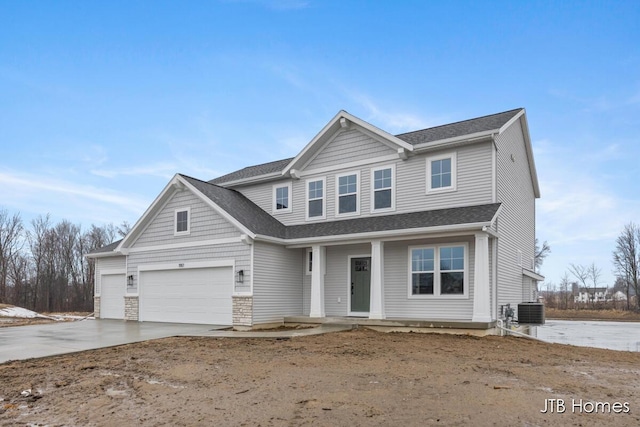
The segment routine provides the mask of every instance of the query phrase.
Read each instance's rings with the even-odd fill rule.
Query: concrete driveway
[[[10,327],[0,328],[0,364],[12,360],[21,360],[62,354],[114,346],[160,338],[182,335],[209,335],[213,331],[223,329],[227,326],[142,322],[127,322],[120,320],[99,320],[87,319],[81,321]]]

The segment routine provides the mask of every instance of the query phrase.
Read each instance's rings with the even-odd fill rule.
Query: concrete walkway
[[[143,322],[127,322],[120,320],[101,320],[87,319],[81,321],[10,327],[0,328],[0,364],[12,360],[24,360],[121,345],[174,336],[229,337],[254,338],[280,338],[319,334],[351,329],[351,326],[329,325],[306,329],[263,332],[259,331],[241,332],[225,330],[228,326]]]

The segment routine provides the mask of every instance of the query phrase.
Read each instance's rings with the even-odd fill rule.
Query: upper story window
[[[174,215],[174,235],[185,235],[190,234],[190,208],[182,208],[180,209],[176,209]]]
[[[421,247],[415,247],[409,248],[409,267],[410,271],[409,286],[409,297],[467,297],[468,293],[466,252],[467,254],[467,244],[456,244],[456,245]]]
[[[292,212],[292,186],[290,182],[285,184],[278,184],[273,186],[273,213]]]
[[[456,168],[457,164],[456,153],[450,153],[442,155],[427,157],[427,183],[426,187],[428,193],[455,191],[456,189]]]
[[[372,183],[371,212],[384,211],[390,211],[395,209],[395,165],[388,166],[376,169],[372,169],[372,175],[371,179]]]
[[[336,183],[337,187],[336,198],[336,216],[359,214],[359,173],[348,173],[346,174],[336,175]]]
[[[326,199],[325,193],[326,181],[325,177],[320,179],[313,179],[307,180],[307,220],[314,219],[325,219],[326,215],[325,211]]]

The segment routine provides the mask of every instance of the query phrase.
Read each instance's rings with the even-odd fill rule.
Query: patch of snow
[[[0,317],[23,318],[40,318],[55,319],[49,316],[43,315],[38,313],[21,307],[12,306],[8,306],[0,309]]]

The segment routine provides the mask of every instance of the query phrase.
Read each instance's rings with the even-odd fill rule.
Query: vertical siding
[[[461,238],[424,240],[407,242],[387,242],[384,246],[384,284],[385,310],[387,318],[405,318],[439,320],[471,320],[473,315],[474,275],[474,259],[475,255],[474,244],[474,238]],[[409,285],[409,259],[408,246],[443,244],[447,243],[468,243],[468,279],[469,293],[467,299],[448,299],[444,298],[428,299],[414,299],[408,297]]]
[[[134,275],[135,279],[135,288],[131,291],[136,292],[138,283],[138,267],[143,265],[156,264],[175,264],[202,261],[227,260],[233,259],[235,262],[236,270],[244,269],[244,283],[235,283],[235,292],[250,292],[251,267],[250,258],[250,246],[242,243],[233,243],[231,244],[211,245],[189,248],[184,248],[143,252],[137,252],[129,254],[127,275]]]
[[[126,266],[126,256],[113,256],[115,257],[95,258],[95,267],[94,290],[95,294],[99,295],[101,288],[101,277],[102,271],[109,270],[125,270]]]
[[[327,316],[347,316],[349,312],[348,301],[348,294],[350,287],[348,280],[350,267],[348,257],[358,255],[367,256],[371,256],[371,244],[358,244],[356,245],[335,246],[327,247],[327,251],[325,283],[325,311]]]
[[[517,121],[495,139],[498,151],[497,171],[498,187],[498,201],[502,203],[502,209],[497,224],[497,230],[500,235],[498,242],[498,306],[509,303],[513,306],[523,301],[523,284],[522,267],[517,264],[517,250],[522,251],[522,256],[525,266],[529,259],[534,256],[535,236],[535,200],[532,181],[529,171],[527,155],[520,121]]]
[[[239,236],[239,230],[216,212],[189,190],[175,192],[169,201],[152,221],[135,242],[133,247],[143,247],[166,244],[204,240],[215,238],[223,238]],[[175,209],[186,208],[190,208],[190,234],[181,236],[174,236],[174,221]]]
[[[284,316],[294,316],[303,314],[303,259],[306,252],[302,249],[288,249],[282,246],[261,242],[254,242],[254,280],[253,303],[253,320],[255,324],[274,322],[282,322]]]
[[[492,203],[492,178],[491,161],[493,148],[491,143],[482,143],[457,148],[457,188],[456,192],[437,194],[426,194],[426,160],[428,156],[443,153],[437,152],[413,156],[404,161],[399,159],[355,168],[345,168],[325,173],[309,175],[292,182],[292,212],[273,215],[285,225],[306,224],[306,179],[326,177],[326,221],[335,220],[336,175],[347,172],[360,172],[360,217],[371,216],[371,169],[381,166],[396,165],[396,213],[420,211],[488,203]],[[266,212],[272,213],[273,182],[240,187],[237,189]],[[344,163],[360,157],[351,157],[344,155],[339,160]],[[287,183],[288,179],[276,182]]]
[[[312,170],[332,166],[349,161],[373,158],[396,153],[392,148],[372,138],[356,129],[349,129],[338,133],[332,141],[319,152],[316,156],[305,168],[305,170]]]

